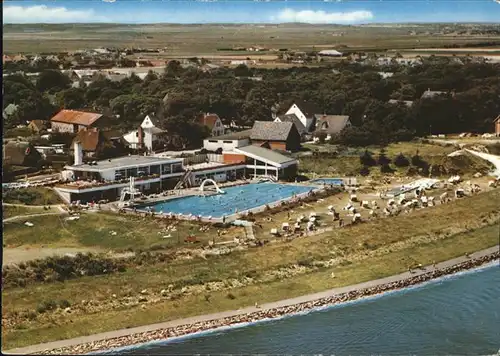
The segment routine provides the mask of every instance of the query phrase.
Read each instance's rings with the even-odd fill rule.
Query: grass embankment
[[[120,215],[103,212],[98,213],[82,213],[79,220],[69,221],[60,216],[48,216],[32,217],[28,220],[33,223],[34,227],[26,227],[23,220],[12,221],[5,224],[3,232],[3,242],[7,247],[32,246],[57,247],[94,247],[119,251],[130,249],[157,249],[168,248],[184,244],[184,239],[191,233],[201,241],[207,241],[213,237],[217,228],[211,226],[205,231],[199,231],[202,225],[186,221],[169,222],[149,217],[142,217],[134,215]],[[221,239],[228,239],[245,233],[242,228],[232,227]],[[175,231],[167,227],[175,225]]]
[[[389,165],[393,172],[389,173],[382,173],[378,164],[369,168],[369,175],[374,178],[386,175],[393,176],[407,176],[411,167],[414,171],[411,175],[415,175],[418,167],[408,166],[399,167],[394,164],[395,158],[400,154],[404,155],[411,163],[411,157],[418,153],[422,161],[440,168],[432,172],[437,175],[459,174],[469,176],[479,171],[485,173],[492,167],[487,162],[469,154],[457,157],[448,157],[447,155],[457,150],[455,147],[416,142],[404,142],[391,144],[385,147],[350,148],[344,149],[338,146],[329,144],[319,145],[310,144],[305,146],[313,151],[319,152],[318,156],[308,156],[299,158],[301,171],[307,175],[330,176],[359,176],[363,166],[359,157],[367,150],[372,153],[373,159],[377,160],[382,149],[387,158],[392,161]],[[338,152],[337,157],[331,156],[332,152]]]
[[[30,319],[3,328],[3,348],[12,348],[38,343],[203,314],[283,299],[370,280],[402,272],[415,263],[430,264],[434,261],[441,261],[498,244],[498,222],[500,191],[496,190],[452,203],[418,211],[412,214],[367,223],[305,239],[297,239],[289,243],[277,243],[238,253],[205,259],[179,260],[148,266],[139,266],[120,273],[97,277],[85,277],[61,283],[42,284],[3,290],[3,313],[5,321],[14,314],[31,313]],[[178,294],[175,299],[159,298],[157,302],[112,307],[110,301],[127,296],[138,296],[141,290],[147,289],[151,300],[171,283],[175,289],[199,285],[198,293]],[[35,310],[42,300],[68,300],[74,310],[70,313],[50,313],[36,314]],[[84,298],[104,307],[82,312],[78,306]],[[209,281],[222,281],[224,286],[216,290]],[[320,267],[315,267],[314,261],[329,261]]]
[[[15,216],[20,216],[50,212],[39,207],[23,206],[16,206],[2,205],[2,209],[3,219],[9,218]]]
[[[7,190],[3,192],[2,199],[3,203],[15,204],[36,205],[50,205],[59,204],[63,203],[59,196],[52,189],[41,187],[30,187],[27,188]]]

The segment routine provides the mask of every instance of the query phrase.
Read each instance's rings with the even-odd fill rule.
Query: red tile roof
[[[70,110],[62,110],[50,119],[54,122],[59,122],[71,124],[76,124],[86,126],[90,126],[96,121],[103,116],[102,114]]]
[[[96,151],[99,143],[100,134],[101,133],[97,130],[89,129],[91,130],[80,130],[75,138],[73,142],[80,142],[82,147],[83,152],[84,151]]]
[[[200,124],[208,127],[212,130],[215,125],[215,124],[219,118],[217,114],[204,114],[200,117],[199,122]]]

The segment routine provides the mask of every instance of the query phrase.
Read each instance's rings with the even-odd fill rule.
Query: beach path
[[[379,279],[348,286],[336,288],[317,293],[297,297],[270,303],[262,304],[258,309],[254,306],[240,309],[198,316],[142,326],[133,328],[123,329],[86,336],[34,345],[10,350],[1,350],[5,354],[30,354],[40,352],[46,350],[68,347],[104,340],[163,329],[213,320],[249,313],[294,305],[353,291],[399,281],[427,273],[436,269],[443,269],[466,261],[472,258],[479,258],[499,251],[500,246],[499,245],[473,253],[468,256],[462,256],[446,261],[438,263],[434,266],[426,266],[422,269],[413,271],[413,273],[407,272]]]

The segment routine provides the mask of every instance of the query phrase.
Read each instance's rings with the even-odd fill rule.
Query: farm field
[[[410,35],[409,32],[415,28],[411,26],[389,27],[337,26],[294,24],[266,25],[174,25],[160,24],[154,25],[86,24],[62,25],[3,25],[4,53],[11,54],[20,52],[33,53],[68,51],[101,47],[120,47],[165,48],[164,56],[196,56],[201,57],[207,55],[229,56],[249,54],[220,50],[237,47],[263,46],[267,48],[309,51],[309,50],[329,48],[359,50],[379,50],[442,47],[448,44],[461,45],[496,41],[500,41],[500,36],[479,36],[461,35],[453,36],[424,34]],[[275,55],[263,52],[257,55]],[[422,27],[415,27],[421,32]]]

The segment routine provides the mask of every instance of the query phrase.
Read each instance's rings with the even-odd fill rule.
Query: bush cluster
[[[15,287],[23,287],[28,284],[39,283],[43,283],[60,282],[84,276],[93,276],[125,271],[125,265],[122,261],[105,258],[96,255],[79,253],[74,257],[65,256],[61,257],[51,257],[31,261],[17,265],[4,266],[2,270],[2,288]]]

